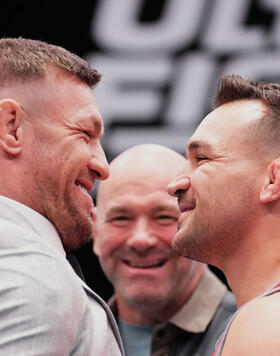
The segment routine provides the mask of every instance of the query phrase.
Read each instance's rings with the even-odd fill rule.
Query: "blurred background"
[[[210,111],[218,80],[222,75],[235,73],[254,80],[280,81],[280,0],[106,0],[56,1],[50,0],[30,1],[15,0],[1,3],[0,37],[24,37],[43,40],[62,46],[86,59],[103,74],[102,81],[95,90],[97,101],[105,123],[105,135],[103,141],[103,146],[109,161],[126,148],[139,143],[157,143],[165,145],[184,154],[187,142],[192,133],[205,114]],[[74,253],[82,267],[86,282],[106,300],[112,293],[111,286],[102,273],[97,260],[92,254],[92,244],[87,244]],[[215,270],[218,276],[224,280],[219,271]],[[95,200],[95,190],[91,194]]]

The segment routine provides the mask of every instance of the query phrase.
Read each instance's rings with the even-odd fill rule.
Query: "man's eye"
[[[198,163],[202,161],[208,160],[208,157],[202,156],[196,156],[195,158]]]
[[[82,133],[86,135],[88,138],[92,139],[93,137],[93,135],[88,131],[84,131],[86,130],[82,131]]]
[[[169,215],[161,214],[163,215],[158,215],[156,218],[159,223],[163,225],[166,225],[171,224],[175,222],[177,222],[177,217],[176,217]]]
[[[114,216],[116,217],[112,217],[109,221],[112,225],[119,226],[125,226],[129,223],[131,219],[128,218],[130,217],[124,216]]]
[[[112,220],[120,221],[124,220],[128,220],[128,217],[124,216],[118,216],[111,219]]]

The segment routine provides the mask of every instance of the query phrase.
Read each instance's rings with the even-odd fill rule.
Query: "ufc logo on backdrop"
[[[212,96],[221,75],[236,73],[252,79],[262,79],[278,81],[280,74],[279,58],[280,26],[280,2],[276,0],[166,0],[161,2],[154,20],[144,21],[149,11],[149,3],[143,0],[101,0],[98,5],[97,10],[92,19],[91,32],[92,39],[100,48],[100,52],[88,53],[87,59],[103,73],[103,80],[95,90],[107,130],[104,145],[108,153],[113,156],[128,147],[138,143],[151,142],[163,144],[183,153],[188,139],[197,124],[211,107]]]

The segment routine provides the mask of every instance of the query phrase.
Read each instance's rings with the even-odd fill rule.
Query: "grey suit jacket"
[[[57,356],[72,355],[79,356],[96,355],[105,356],[124,355],[123,349],[118,329],[115,320],[105,302],[90,289],[75,273],[63,254],[51,244],[46,236],[46,227],[47,221],[41,215],[36,223],[20,210],[0,198],[0,355],[45,356],[50,355]],[[41,233],[39,223],[41,219],[43,233]],[[32,210],[32,214],[38,214]]]

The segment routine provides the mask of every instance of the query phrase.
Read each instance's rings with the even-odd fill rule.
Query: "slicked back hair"
[[[0,41],[0,88],[10,83],[15,81],[24,83],[29,80],[44,78],[50,70],[60,69],[76,76],[84,82],[90,87],[94,86],[100,81],[101,77],[100,73],[89,65],[85,60],[61,47],[41,41],[22,38],[2,38]]]
[[[248,127],[247,133],[249,139],[257,144],[258,148],[257,152],[266,152],[266,154],[272,154],[279,157],[280,155],[280,85],[278,84],[261,81],[262,82],[253,82],[255,81],[245,79],[238,75],[229,75],[221,78],[214,103],[214,107],[216,108],[228,103],[243,100],[256,100],[262,103],[264,107],[262,118],[252,126]]]

